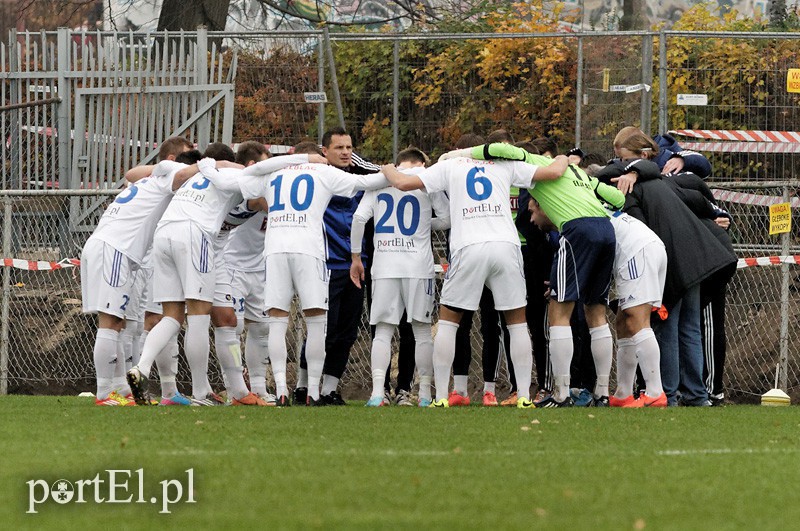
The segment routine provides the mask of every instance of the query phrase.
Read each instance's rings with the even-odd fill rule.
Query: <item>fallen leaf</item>
[[[198,425],[200,425],[204,423],[202,420],[197,420],[195,424]]]
[[[540,424],[540,421],[537,419],[535,419],[531,421],[531,424]]]
[[[531,428],[528,426],[521,426],[521,428],[519,428],[523,431],[529,431]]]
[[[638,530],[642,530],[645,529],[646,525],[644,519],[638,518],[634,523],[634,529]]]

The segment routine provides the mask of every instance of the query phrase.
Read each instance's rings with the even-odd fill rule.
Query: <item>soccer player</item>
[[[536,407],[565,407],[573,405],[569,391],[570,369],[574,348],[570,319],[577,301],[584,305],[591,338],[591,348],[597,374],[593,398],[593,406],[608,406],[610,372],[613,353],[613,340],[605,315],[616,244],[613,229],[608,216],[599,199],[599,181],[588,177],[580,168],[569,166],[569,170],[554,179],[538,182],[530,190],[531,196],[559,229],[559,246],[551,271],[548,315],[550,336],[549,348],[554,377],[554,394],[537,403]],[[531,164],[545,164],[552,159],[539,155],[534,155],[514,146],[498,143],[473,148],[471,153],[474,158],[499,158],[526,161]],[[602,198],[619,209],[624,203],[624,194],[606,185]]]
[[[650,325],[650,318],[653,308],[660,308],[667,268],[667,257],[663,242],[642,222],[620,211],[609,212],[617,243],[614,261],[614,279],[619,300],[619,308],[616,319],[617,341],[617,388],[615,394],[609,397],[609,405],[613,407],[667,407],[667,399],[662,387],[660,373],[660,354],[657,341]],[[556,230],[554,225],[533,199],[530,206],[532,220],[544,231]],[[637,399],[632,395],[637,365],[641,366],[649,396],[643,392]]]
[[[266,197],[269,205],[268,224],[265,238],[266,282],[265,302],[270,318],[268,345],[278,402],[288,405],[288,393],[286,379],[286,335],[289,313],[293,296],[298,294],[305,319],[307,331],[306,353],[308,378],[306,405],[326,405],[320,398],[319,386],[325,360],[325,327],[327,322],[329,273],[326,264],[326,251],[322,219],[333,196],[352,197],[359,191],[369,188],[375,189],[386,185],[386,181],[381,174],[355,177],[334,167],[318,163],[296,164],[275,172],[266,166],[274,158],[251,166],[243,171],[242,191],[246,199]],[[295,146],[295,152],[321,158],[319,147],[311,142],[304,142]]]
[[[450,200],[451,236],[450,241],[451,259],[441,295],[440,317],[434,345],[434,375],[437,396],[431,407],[447,407],[450,375],[454,354],[456,333],[464,310],[476,311],[484,284],[492,291],[496,309],[505,313],[517,383],[519,408],[534,407],[529,397],[532,365],[531,343],[525,317],[526,293],[519,288],[524,284],[519,238],[511,217],[510,190],[511,186],[530,187],[534,180],[557,179],[567,168],[567,157],[556,157],[549,166],[536,167],[513,161],[481,161],[465,157],[458,157],[437,163],[417,176],[400,173],[393,165],[384,166],[383,172],[394,186],[404,191],[424,189],[429,193],[446,192]]]
[[[338,390],[338,384],[346,368],[351,348],[356,340],[363,313],[364,289],[357,288],[350,280],[351,251],[349,238],[353,215],[363,194],[358,193],[353,197],[332,197],[323,217],[327,255],[326,264],[330,274],[329,285],[329,305],[325,351],[324,375],[322,389],[323,400],[329,405],[345,405],[344,400]],[[345,172],[357,175],[365,175],[378,172],[381,168],[358,157],[353,151],[352,137],[342,127],[335,127],[325,132],[322,139],[322,151],[329,164]],[[301,367],[298,373],[298,381],[294,394],[295,402],[300,405],[305,404],[307,373],[301,352]],[[371,240],[363,248],[363,257],[367,259]]]
[[[193,404],[201,406],[223,405],[224,401],[213,392],[207,377],[209,353],[209,328],[216,284],[214,248],[212,242],[217,235],[227,214],[243,200],[238,180],[241,166],[205,158],[197,164],[198,174],[192,165],[178,171],[193,175],[178,191],[160,221],[154,238],[155,300],[162,303],[164,316],[147,337],[139,363],[128,372],[128,382],[138,403],[144,400],[144,387],[156,355],[177,335],[185,318],[187,322],[184,347],[192,375]],[[274,161],[262,161],[274,170],[308,159],[302,156],[290,156]],[[217,164],[224,167],[218,171]]]
[[[264,241],[267,222],[267,203],[265,198],[247,201],[250,217],[239,217],[240,223],[231,230],[224,249],[224,261],[230,277],[230,291],[237,323],[237,339],[242,330],[246,330],[245,357],[249,378],[250,390],[270,405],[276,405],[275,396],[267,391],[266,380],[268,357],[268,317],[264,301],[265,270],[264,249]],[[271,156],[261,142],[248,141],[239,145],[236,154],[236,162],[246,167]]]
[[[154,174],[151,178],[141,179],[118,196],[105,211],[93,233],[87,241],[81,253],[81,283],[83,312],[98,314],[98,329],[93,354],[97,378],[96,405],[120,406],[133,405],[133,401],[127,399],[114,388],[114,377],[118,367],[124,367],[124,359],[119,358],[119,335],[125,323],[125,318],[132,292],[136,271],[143,261],[152,241],[156,224],[169,203],[174,191],[184,182],[170,175]],[[183,137],[171,137],[163,142],[159,149],[159,159],[172,160],[182,152],[191,149],[191,144]]]
[[[441,193],[429,195],[420,191],[404,192],[390,188],[365,193],[354,215],[350,240],[352,248],[351,280],[359,289],[364,278],[364,267],[361,257],[361,244],[366,223],[374,217],[377,221],[374,233],[374,250],[372,268],[372,300],[369,323],[376,327],[371,352],[373,390],[367,406],[383,406],[389,404],[384,395],[384,386],[387,369],[390,363],[392,336],[405,310],[410,321],[416,343],[415,358],[419,376],[419,406],[426,407],[431,404],[431,386],[433,374],[433,343],[430,324],[434,301],[434,267],[431,246],[431,229],[440,230],[449,227],[449,207],[446,197]],[[419,149],[411,147],[399,152],[396,161],[399,170],[411,174],[420,174],[429,158]],[[436,212],[436,219],[431,217],[432,211]]]

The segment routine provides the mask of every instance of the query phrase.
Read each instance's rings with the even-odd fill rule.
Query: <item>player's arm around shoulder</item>
[[[388,164],[381,167],[382,173],[391,184],[394,187],[402,191],[407,191],[425,189],[425,186],[420,176],[406,174],[399,171],[394,164]]]
[[[568,158],[564,155],[557,155],[548,166],[536,166],[532,177],[532,181],[554,180],[559,178],[567,171],[569,164]]]
[[[153,174],[153,173],[157,165],[145,165],[141,166],[137,166],[130,169],[125,173],[125,180],[130,183],[134,183]]]

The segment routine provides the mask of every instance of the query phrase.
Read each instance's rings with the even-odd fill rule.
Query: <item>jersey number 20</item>
[[[401,234],[405,236],[409,236],[415,233],[419,224],[420,214],[420,205],[418,199],[410,194],[401,198],[397,203],[396,216],[397,226]],[[378,201],[386,203],[386,210],[376,224],[375,229],[375,233],[394,233],[394,226],[389,224],[390,219],[394,211],[394,197],[390,194],[383,193],[377,196]],[[407,205],[411,205],[411,220],[409,226],[405,225],[405,214]]]

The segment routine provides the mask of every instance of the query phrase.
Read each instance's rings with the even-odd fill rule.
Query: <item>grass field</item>
[[[118,529],[154,527],[206,529],[380,528],[469,529],[793,529],[800,520],[800,409],[733,406],[723,408],[651,410],[525,410],[472,407],[446,410],[399,408],[366,409],[360,404],[337,408],[98,408],[88,399],[69,397],[0,396],[0,418],[3,424],[0,440],[0,520],[4,529]],[[92,483],[86,487],[86,504],[47,502],[35,506],[36,514],[29,514],[30,481],[89,480],[98,475],[106,481],[97,494],[108,499],[108,469],[142,470],[145,498],[160,498],[156,503],[95,503]],[[187,469],[193,469],[194,503],[176,503],[161,515],[163,480],[179,480],[188,491]],[[116,499],[138,498],[138,473],[132,471],[126,489],[117,490]],[[33,486],[33,497],[43,499],[45,488]],[[167,497],[177,497],[175,484],[168,484]]]

